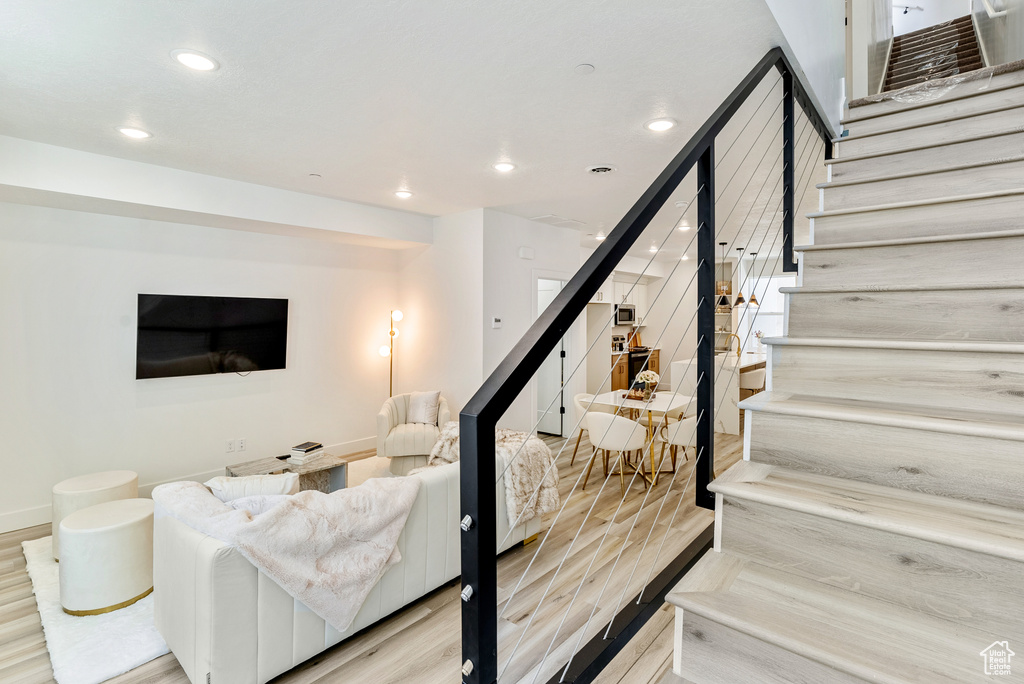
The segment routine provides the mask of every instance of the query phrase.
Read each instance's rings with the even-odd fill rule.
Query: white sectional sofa
[[[371,592],[348,631],[338,632],[249,563],[234,547],[199,532],[157,509],[154,534],[154,588],[156,626],[193,684],[261,684],[351,636],[460,575],[459,484],[459,463],[454,463],[413,475],[423,482],[398,544],[402,560],[388,570]],[[499,544],[509,530],[503,481],[496,484]],[[539,518],[518,527],[498,551],[504,550],[541,530]]]

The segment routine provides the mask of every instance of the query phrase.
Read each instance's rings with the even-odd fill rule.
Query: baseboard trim
[[[13,531],[50,523],[52,518],[52,507],[48,504],[40,506],[0,513],[0,533]],[[199,473],[183,475],[160,481],[140,484],[139,489],[139,496],[149,498],[154,488],[162,484],[180,481],[190,481],[205,482],[211,478],[224,474],[224,467]],[[326,446],[326,450],[332,453],[347,454],[375,448],[376,444],[376,437],[372,436]],[[260,458],[254,453],[252,459]]]

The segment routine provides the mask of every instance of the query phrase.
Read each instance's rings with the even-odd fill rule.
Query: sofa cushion
[[[409,423],[421,423],[433,425],[437,425],[440,393],[439,391],[417,392],[410,393],[406,422]]]
[[[220,501],[225,502],[241,497],[265,494],[296,494],[299,490],[299,475],[294,473],[237,477],[222,476],[213,478],[204,483]]]
[[[385,441],[386,452],[389,457],[419,455],[428,455],[439,436],[440,432],[437,426],[421,423],[405,423],[392,428],[388,434]]]

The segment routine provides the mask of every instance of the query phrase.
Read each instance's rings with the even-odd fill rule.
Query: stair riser
[[[839,249],[818,249],[802,252],[803,286],[855,290],[922,286],[948,287],[951,283],[959,286],[1021,283],[1024,279],[1021,256],[1024,251],[1024,238],[1020,237],[997,238]]]
[[[913,70],[950,62],[956,59],[963,60],[978,56],[980,51],[976,44],[971,47],[961,44],[953,46],[950,41],[941,46],[933,46],[916,50],[902,51],[898,54],[894,52],[890,61],[891,73],[897,75],[903,74]]]
[[[952,163],[965,164],[987,162],[1011,156],[1024,155],[1024,125],[1020,133],[928,148],[878,157],[832,164],[831,181],[860,180],[895,174],[916,173],[947,167]]]
[[[883,486],[1024,510],[1024,443],[1016,441],[804,416],[754,411],[749,451],[751,461]],[[963,465],[968,457],[971,464],[968,469]]]
[[[897,237],[921,237],[989,232],[1024,228],[1024,194],[976,200],[940,203],[912,207],[812,218],[813,243],[819,245],[891,239]]]
[[[677,607],[675,661],[674,673],[686,679],[701,684],[736,684],[740,682],[755,682],[763,684],[862,684],[864,680],[843,673],[713,621],[691,612],[686,613]]]
[[[1024,288],[1013,289],[967,290],[824,293],[797,292],[788,295],[788,333],[795,337],[988,341],[1024,343]]]
[[[848,400],[907,404],[911,406],[951,409],[970,406],[972,410],[1024,416],[1024,354],[925,351],[919,350],[814,347],[790,345],[772,347],[772,388],[777,392]]]
[[[759,503],[726,499],[722,507],[722,544],[732,554],[818,582],[905,607],[991,633],[994,637],[1020,634],[1023,628],[1024,598],[1018,588],[1024,568],[1020,563],[941,544]],[[851,500],[851,508],[856,509],[858,502]]]
[[[943,100],[941,105],[922,108],[926,110],[947,106],[951,98],[958,98],[968,94],[1009,86],[1024,84],[1024,74],[1020,71],[1013,72],[967,80],[956,84],[945,84],[936,91],[925,94],[915,94],[914,99],[908,99],[906,95],[897,100],[889,99],[850,108],[848,119],[864,119],[862,123],[866,123],[869,117],[889,116],[906,108],[909,102]],[[850,121],[849,126],[853,126],[858,121]]]
[[[1024,120],[1024,107],[1017,107],[1009,110],[988,113],[950,121],[861,137],[850,137],[841,139],[838,144],[839,158],[889,152],[905,148],[940,144],[953,140],[1002,132],[1019,131]],[[937,118],[947,118],[940,113]]]
[[[939,106],[910,109],[875,118],[852,122],[848,127],[852,136],[857,136],[900,128],[929,125],[940,119],[947,119],[957,116],[971,116],[1010,106],[1024,106],[1024,88],[1017,87],[953,101]],[[844,146],[840,145],[841,152],[850,156]],[[898,144],[894,149],[901,149]],[[1018,120],[1018,128],[1022,127]]]
[[[984,66],[979,56],[962,60],[958,59],[942,63],[937,63],[933,66],[900,75],[894,75],[886,80],[885,85],[886,90],[898,90],[908,86],[927,81],[950,77],[980,69]]]
[[[1006,163],[992,164],[979,167],[932,173],[888,180],[859,183],[847,186],[827,187],[823,189],[824,210],[940,198],[962,193],[965,188],[980,189],[991,192],[1021,188],[1024,183],[1024,160]]]

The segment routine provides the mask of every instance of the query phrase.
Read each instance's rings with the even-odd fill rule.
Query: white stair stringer
[[[813,244],[800,247],[801,287],[787,288],[787,337],[770,339],[768,390],[740,403],[746,415],[745,459],[715,479],[716,544],[667,597],[676,607],[674,677],[693,684],[875,682],[917,684],[989,681],[982,652],[998,641],[1024,655],[1024,427],[1024,62],[928,83],[853,104],[822,197],[823,210],[811,215]],[[1009,674],[997,681],[1024,682],[1024,658],[1021,654]]]

